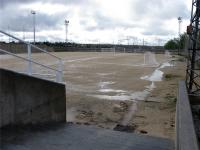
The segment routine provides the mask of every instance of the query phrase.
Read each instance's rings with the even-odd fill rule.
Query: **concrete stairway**
[[[174,142],[170,140],[166,139],[130,133],[126,133],[88,126],[71,124],[52,124],[54,125],[31,127],[25,127],[22,129],[14,130],[10,130],[2,129],[3,140],[2,143],[2,150],[170,150],[174,149]]]

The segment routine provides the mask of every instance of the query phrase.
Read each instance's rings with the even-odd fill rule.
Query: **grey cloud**
[[[52,41],[50,42],[55,41],[63,41],[63,39],[59,37],[49,35],[47,39],[47,36],[43,35],[36,35],[36,39],[39,39],[41,41]]]
[[[7,30],[8,28],[9,27],[11,31],[19,32],[23,30],[24,30],[27,32],[32,31],[33,25],[33,16],[26,10],[13,9],[13,11],[10,11],[10,8],[6,10],[3,10],[4,14],[1,9],[0,13],[3,15],[0,16],[0,20],[2,20],[0,23],[0,28],[4,30]],[[65,16],[66,15],[61,13],[57,14],[51,15],[39,13],[40,14],[36,14],[36,27],[37,31],[39,31],[51,29],[60,29],[59,24],[62,23],[63,19]]]
[[[28,4],[38,2],[46,3],[46,2],[54,4],[63,4],[72,5],[79,4],[79,5],[84,2],[88,2],[88,0],[33,0],[0,0],[0,21],[0,29],[6,30],[10,29],[11,31],[20,32],[24,29],[27,33],[28,32],[32,31],[33,25],[33,16],[31,16],[30,11],[26,9],[20,9],[21,4]],[[67,12],[70,10],[66,10],[65,12],[53,14],[54,15],[50,15],[39,12],[36,15],[36,30],[39,31],[51,29],[57,29],[62,28],[61,24],[64,25],[63,21],[65,17],[69,15],[71,13]]]
[[[9,5],[17,5],[26,4],[40,2],[44,3],[61,4],[71,5],[80,4],[85,4],[89,2],[89,0],[33,0],[35,1],[31,0],[1,0],[0,3],[0,8],[3,8]]]
[[[88,31],[103,30],[107,29],[124,28],[124,29],[136,27],[138,25],[128,22],[124,22],[124,20],[120,20],[114,19],[110,17],[105,16],[101,11],[94,10],[92,14],[94,15],[90,16],[91,18],[96,24],[95,26],[89,24],[87,19],[85,19],[83,18],[80,22],[85,28]]]
[[[18,7],[22,4],[28,4],[37,2],[57,4],[63,4],[67,6],[72,5],[71,10],[66,10],[66,12],[61,13],[52,15],[44,14],[40,13],[36,14],[36,27],[37,31],[41,31],[51,29],[59,29],[63,27],[63,21],[65,17],[73,17],[74,13],[78,13],[72,9],[76,8],[80,8],[79,16],[80,20],[80,24],[86,31],[93,32],[97,30],[108,30],[116,28],[124,29],[131,28],[139,28],[144,30],[142,34],[147,35],[159,35],[163,36],[167,35],[176,34],[169,30],[166,30],[162,21],[166,21],[180,16],[188,20],[190,16],[190,12],[185,5],[184,0],[133,0],[130,6],[132,11],[129,15],[132,15],[132,20],[130,19],[128,23],[127,21],[114,19],[106,15],[106,12],[102,12],[101,8],[92,0],[0,0],[0,28],[6,30],[9,26],[12,31],[18,32],[23,30],[23,25],[26,32],[32,31],[32,17],[30,13],[26,10],[22,10]],[[91,20],[97,24],[91,26],[90,22]],[[148,24],[144,23],[147,18]],[[42,39],[45,37],[39,37]]]
[[[186,5],[183,0],[147,0],[136,0],[134,1],[133,1],[132,5],[134,17],[138,19],[139,20],[146,17],[150,17],[160,19],[171,19],[180,16],[186,19],[189,19],[190,15],[190,10],[187,9]]]
[[[175,31],[169,30],[167,30],[163,22],[170,22],[171,19],[175,19],[179,16],[180,16],[184,19],[189,19],[190,17],[190,10],[187,9],[186,5],[183,0],[175,0],[177,1],[171,0],[147,0],[149,1],[143,0],[136,0],[132,2],[133,13],[131,14],[135,14],[132,17],[139,22],[141,21],[145,22],[146,20],[148,23],[144,29],[143,33],[141,34],[148,35],[164,36],[177,34],[173,32]]]
[[[172,34],[172,31],[163,29],[162,28],[158,30],[147,30],[143,32],[143,35],[147,35],[148,37],[148,35],[161,36],[167,36]]]
[[[166,36],[170,35],[175,34],[174,31],[173,31],[166,29],[162,21],[157,20],[153,20],[150,24],[149,23],[145,29],[142,34],[146,35],[149,36],[147,35],[162,36]]]

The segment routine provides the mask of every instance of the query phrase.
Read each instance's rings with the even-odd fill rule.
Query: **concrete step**
[[[2,150],[174,150],[174,142],[168,139],[159,138],[131,133],[127,133],[99,128],[90,126],[70,124],[54,124],[54,125],[31,127],[23,127],[23,129],[14,130],[10,130],[3,129],[2,132],[3,139],[2,144]]]

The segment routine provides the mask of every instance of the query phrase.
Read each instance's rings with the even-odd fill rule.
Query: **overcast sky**
[[[162,44],[164,41],[178,36],[178,24],[177,17],[181,16],[183,20],[181,32],[183,33],[189,23],[191,6],[192,0],[0,0],[0,29],[9,32],[18,36],[23,37],[23,29],[25,32],[25,36],[26,40],[32,40],[33,22],[33,15],[29,12],[32,10],[36,10],[36,40],[49,41],[65,41],[65,28],[64,21],[65,19],[69,20],[68,35],[69,40],[77,42],[98,43],[116,43],[120,42],[128,43],[128,40],[122,40],[130,37],[129,44],[134,43],[138,44],[142,43],[143,39],[150,44]]]

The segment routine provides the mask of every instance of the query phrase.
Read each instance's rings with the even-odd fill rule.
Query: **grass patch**
[[[176,97],[169,94],[168,93],[165,97],[166,99],[174,103],[176,103],[177,99]]]
[[[170,74],[166,74],[165,73],[164,78],[168,80],[180,77],[179,75]]]
[[[181,57],[177,59],[177,61],[184,62],[185,62],[185,58]]]

